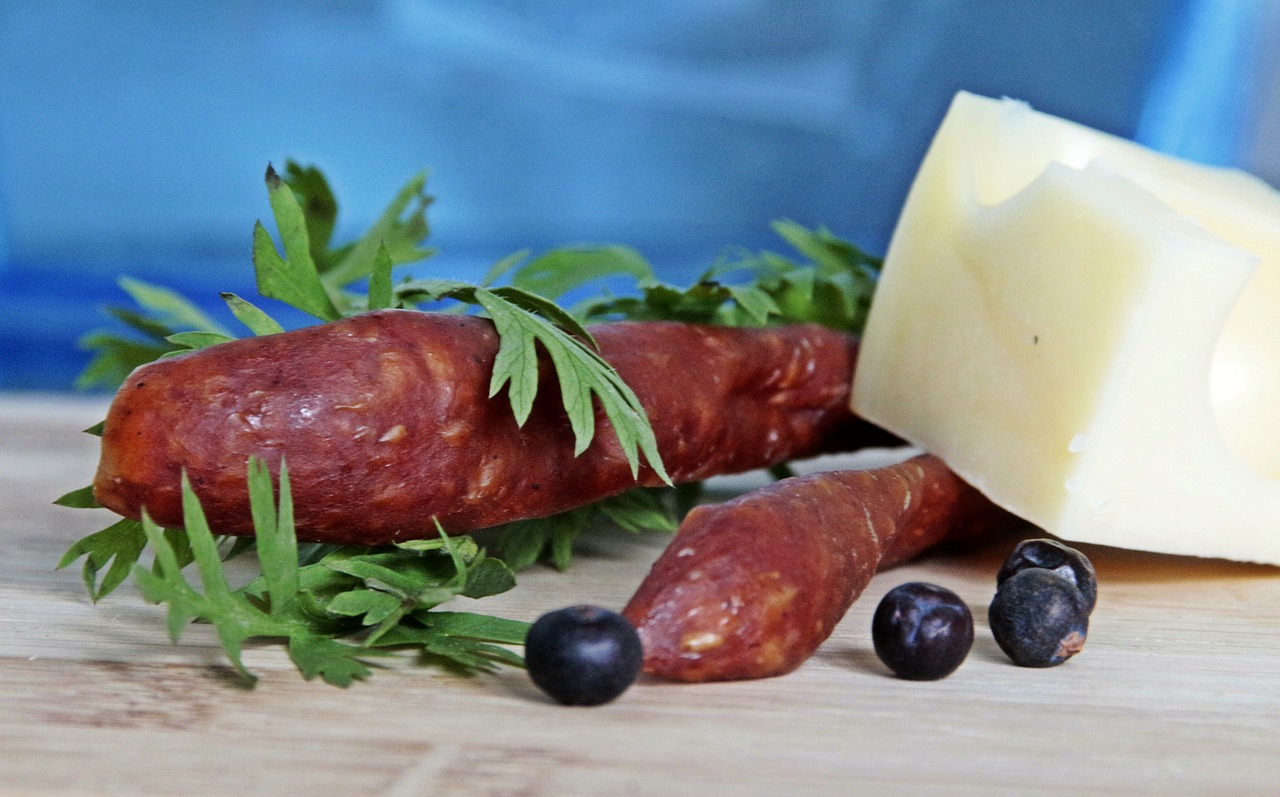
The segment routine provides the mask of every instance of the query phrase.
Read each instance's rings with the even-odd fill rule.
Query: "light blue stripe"
[[[1206,164],[1241,166],[1243,144],[1254,96],[1254,27],[1264,16],[1264,5],[1271,0],[1188,0],[1181,29],[1176,29],[1164,64],[1155,78],[1135,136],[1138,141],[1157,150]]]
[[[9,233],[10,219],[7,210],[4,188],[5,181],[2,168],[0,171],[0,276],[12,269],[11,258],[11,250],[9,242]]]

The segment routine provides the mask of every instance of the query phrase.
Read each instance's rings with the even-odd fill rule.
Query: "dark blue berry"
[[[1040,568],[1056,572],[1073,583],[1085,599],[1087,611],[1092,612],[1097,599],[1097,582],[1095,570],[1089,559],[1081,552],[1055,540],[1049,539],[1034,539],[1024,541],[1015,547],[1003,564],[997,575],[998,586],[1017,572],[1031,568]]]
[[[562,704],[588,706],[604,704],[618,697],[637,679],[642,663],[642,643],[634,627],[620,614],[595,606],[577,605],[550,612],[537,619],[531,626],[525,642],[525,659],[529,676],[541,690]]]
[[[989,624],[996,642],[1015,664],[1028,667],[1051,667],[1062,663],[1080,651],[1088,636],[1089,613],[1086,600],[1072,581],[1051,569],[1031,568],[1016,572],[1001,583],[989,608]]]
[[[936,585],[920,582],[910,582],[891,589],[877,606],[872,623],[872,638],[875,651],[883,663],[899,677],[911,680],[938,680],[955,671],[966,658],[974,639],[974,625],[970,609],[954,592]]]

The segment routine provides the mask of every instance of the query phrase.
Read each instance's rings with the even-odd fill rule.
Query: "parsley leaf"
[[[63,569],[80,558],[85,557],[82,574],[87,591],[95,602],[109,594],[125,581],[144,550],[147,539],[142,526],[137,520],[122,519],[102,530],[84,537],[72,545],[57,564],[57,569]],[[98,574],[104,568],[109,568],[99,583]]]
[[[692,504],[681,500],[689,494],[690,486],[682,485],[676,488],[639,488],[572,510],[546,517],[514,521],[486,531],[486,538],[491,537],[493,550],[512,570],[520,571],[542,560],[561,571],[568,569],[572,556],[572,546],[579,536],[606,523],[633,533],[648,531],[672,533],[677,529],[680,519]]]
[[[682,288],[659,281],[652,267],[634,250],[618,246],[576,247],[554,250],[529,261],[523,252],[508,259],[501,273],[510,273],[511,286],[555,298],[604,278],[631,277],[635,290],[630,294],[611,293],[582,301],[571,310],[581,323],[618,320],[669,320],[733,326],[762,326],[785,323],[817,323],[852,333],[860,333],[882,261],[822,228],[811,230],[788,220],[775,223],[774,231],[806,260],[796,260],[771,252],[735,252],[699,276],[690,286]],[[631,529],[674,530],[683,514],[696,503],[701,484],[681,485],[655,503],[654,492],[640,489],[582,508],[549,517],[504,524],[496,534],[495,551],[517,571],[542,560],[563,571],[570,563],[573,540],[604,520]],[[784,463],[771,471],[778,479],[790,473]]]
[[[321,270],[326,270],[330,262],[329,255],[332,238],[336,225],[339,207],[327,179],[319,169],[313,166],[305,166],[289,160],[285,166],[286,176],[285,180],[299,201],[305,220],[313,259]]]
[[[165,340],[180,346],[185,350],[193,350],[200,349],[226,342],[235,339],[230,336],[216,333],[197,331],[179,332],[169,336]],[[181,353],[182,349],[171,353],[174,354]]]
[[[281,300],[323,321],[337,320],[341,315],[320,276],[313,258],[304,213],[292,191],[268,165],[266,180],[270,202],[284,249],[284,257],[280,254],[262,222],[255,223],[253,235],[253,259],[259,293],[265,297]]]
[[[634,294],[598,296],[579,303],[572,311],[584,323],[612,320],[671,320],[734,326],[761,326],[786,323],[816,323],[851,333],[861,333],[882,261],[823,228],[811,230],[793,222],[779,221],[772,226],[777,234],[808,260],[799,261],[771,252],[733,253],[705,272],[686,289],[658,281],[651,270],[617,264],[609,273],[634,275]],[[536,260],[514,270],[512,285],[545,282]],[[561,280],[555,287],[565,291],[580,285]],[[583,281],[600,277],[600,273],[583,273]]]
[[[93,489],[91,485],[68,492],[53,502],[56,505],[71,508],[101,508],[93,494]]]
[[[393,307],[394,297],[392,278],[393,263],[388,250],[384,245],[380,245],[375,255],[369,282],[367,304],[367,309],[371,311],[385,309]]]
[[[563,405],[575,437],[575,456],[587,448],[595,434],[594,396],[609,419],[633,473],[638,475],[641,454],[662,480],[671,483],[662,464],[655,437],[639,400],[617,373],[598,353],[588,332],[573,317],[542,297],[512,287],[488,289],[454,280],[415,280],[396,287],[396,295],[404,302],[452,299],[482,306],[496,327],[500,341],[490,384],[490,398],[505,388],[517,422],[522,425],[530,414],[539,382],[538,347],[547,353],[556,371]],[[546,323],[549,316],[559,323]]]
[[[434,200],[424,192],[426,177],[425,173],[413,177],[401,190],[372,226],[358,240],[339,250],[327,252],[317,263],[325,285],[335,292],[370,275],[375,270],[378,250],[385,249],[393,264],[403,264],[422,260],[434,254],[434,250],[418,245],[430,232],[424,211]]]
[[[592,281],[618,275],[628,275],[639,281],[651,280],[654,276],[652,268],[646,259],[633,248],[617,245],[566,247],[552,250],[522,265],[511,281],[512,286],[554,300],[574,289]]]
[[[125,337],[105,331],[92,332],[80,338],[79,347],[93,352],[93,357],[76,381],[76,387],[83,389],[99,386],[117,387],[134,368],[157,359],[182,347],[167,340],[177,330],[170,325],[174,321],[153,309],[154,316],[123,308],[107,308],[107,313],[121,322],[127,327],[140,334],[140,338]],[[121,280],[122,287],[129,283]],[[141,284],[134,280],[133,285]]]
[[[147,283],[133,278],[124,277],[119,280],[120,286],[142,307],[152,312],[155,325],[153,329],[157,331],[163,327],[171,329],[185,329],[221,335],[229,337],[230,333],[210,318],[196,306],[184,297],[164,287]]]
[[[284,331],[283,327],[274,319],[253,304],[233,293],[223,291],[220,296],[237,319],[256,336],[275,334]]]
[[[515,578],[495,578],[495,571],[506,568],[481,553],[472,541],[462,545],[442,536],[437,547],[414,551],[342,548],[310,565],[300,565],[286,462],[280,465],[278,506],[270,473],[263,462],[250,459],[247,476],[254,522],[254,539],[262,576],[238,590],[228,584],[215,539],[189,481],[182,477],[184,527],[200,582],[197,588],[183,574],[184,563],[173,541],[145,515],[140,525],[156,555],[153,569],[134,566],[134,576],[146,600],[167,604],[169,636],[177,643],[185,625],[195,619],[212,625],[231,664],[250,684],[256,680],[243,661],[243,647],[252,638],[283,641],[292,660],[306,679],[317,677],[343,688],[370,675],[369,658],[389,655],[395,649],[410,649],[429,657],[442,657],[455,666],[471,672],[492,669],[497,663],[521,665],[520,657],[499,644],[522,644],[527,623],[465,614],[436,616],[431,609],[459,595],[487,596],[511,588]]]

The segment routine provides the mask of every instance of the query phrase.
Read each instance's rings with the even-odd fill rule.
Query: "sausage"
[[[524,426],[518,427],[505,396],[487,396],[499,340],[491,322],[477,317],[389,309],[275,335],[238,340],[144,365],[131,374],[114,398],[106,419],[94,492],[99,503],[124,516],[139,518],[143,509],[162,526],[181,526],[180,475],[185,469],[215,532],[236,535],[252,534],[245,473],[247,458],[256,455],[275,469],[282,457],[288,460],[298,540],[370,546],[437,535],[436,520],[448,533],[462,533],[514,520],[550,515],[643,485],[656,487],[661,481],[648,466],[634,475],[604,414],[597,408],[595,438],[579,457],[550,364],[543,361],[538,397]],[[841,447],[886,444],[895,438],[850,414],[846,406],[857,344],[853,338],[818,326],[741,329],[666,322],[600,324],[590,329],[602,355],[637,394],[649,417],[666,470],[676,484],[756,468]]]
[[[937,458],[923,453],[900,463],[876,469],[826,472],[781,480],[718,505],[700,506],[691,511],[622,612],[639,631],[644,650],[644,672],[664,679],[694,682],[762,678],[789,673],[810,657],[829,635],[878,570],[904,563],[939,543],[1012,529],[1018,521],[957,477]]]

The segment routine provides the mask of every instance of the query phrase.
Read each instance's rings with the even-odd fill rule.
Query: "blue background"
[[[599,2],[582,0],[128,2],[0,2],[0,390],[67,390],[88,358],[75,341],[106,322],[101,305],[128,303],[115,281],[122,273],[167,285],[216,310],[219,289],[253,294],[249,237],[254,220],[269,218],[262,178],[266,164],[291,158],[323,167],[341,203],[339,235],[359,232],[412,174],[428,169],[434,246],[442,252],[419,270],[472,280],[510,251],[587,241],[621,242],[638,247],[669,280],[688,281],[728,245],[781,248],[767,225],[780,217],[829,228],[873,251],[882,252],[915,168],[951,96],[959,89],[1025,99],[1038,108],[1201,161],[1240,164],[1255,109],[1263,0],[1094,0],[1090,2],[753,0]]]

